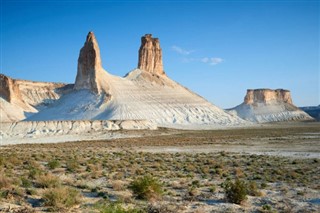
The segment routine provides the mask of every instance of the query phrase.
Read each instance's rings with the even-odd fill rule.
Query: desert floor
[[[0,146],[0,212],[158,212],[300,212],[320,212],[320,123],[312,122],[308,123],[287,123],[263,125],[253,128],[240,129],[193,131],[168,129],[132,131],[124,131],[121,133],[136,137],[105,140],[41,144],[27,144]],[[239,205],[226,199],[225,190],[226,183],[237,180],[241,181],[248,195]],[[142,177],[150,178],[144,184],[149,186],[144,197],[139,196],[132,187]]]

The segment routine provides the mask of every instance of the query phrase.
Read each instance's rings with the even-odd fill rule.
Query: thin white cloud
[[[211,65],[216,65],[221,63],[225,60],[224,59],[216,57],[208,58],[210,57],[203,57],[205,58],[201,58],[200,61],[204,63],[207,63]]]
[[[193,52],[195,51],[191,50],[186,50],[178,46],[175,45],[171,47],[172,50],[182,55],[188,55],[192,53]]]

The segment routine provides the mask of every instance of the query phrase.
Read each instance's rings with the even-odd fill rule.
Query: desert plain
[[[263,124],[253,127],[213,130],[182,130],[163,128],[155,130],[113,130],[127,137],[104,140],[95,140],[55,143],[25,144],[0,146],[0,212],[7,212],[200,212],[320,212],[320,124],[316,122],[291,122],[288,123]],[[225,186],[227,182],[235,183],[239,179],[244,185],[247,193],[239,205],[227,199]],[[146,185],[150,184],[145,196],[141,196],[134,187],[137,180]]]

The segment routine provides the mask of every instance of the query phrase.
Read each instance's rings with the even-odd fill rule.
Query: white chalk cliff
[[[274,90],[268,89],[259,89],[251,90],[253,89],[248,89],[243,103],[233,108],[228,110],[230,114],[236,115],[246,120],[254,122],[263,123],[270,122],[291,121],[295,121],[314,120],[309,115],[295,106],[293,104],[290,92],[289,90],[279,89]]]
[[[72,85],[68,85],[61,83],[39,82],[30,81],[13,79],[0,73],[0,122],[9,122],[22,120],[31,115],[45,108],[52,103],[58,99],[64,94],[71,90]]]
[[[124,77],[114,76],[108,73],[102,68],[98,44],[93,33],[90,32],[83,47],[80,52],[78,63],[78,70],[76,80],[73,91],[62,96],[58,101],[53,103],[50,107],[43,110],[27,119],[31,121],[52,120],[148,120],[160,126],[184,128],[196,128],[234,126],[246,124],[246,122],[237,116],[231,115],[210,103],[203,98],[168,78],[163,70],[162,56],[159,39],[154,39],[151,34],[144,35],[141,40],[141,46],[139,50],[139,57],[138,68],[129,73]]]

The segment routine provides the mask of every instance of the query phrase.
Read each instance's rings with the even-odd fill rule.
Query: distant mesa
[[[279,89],[274,90],[268,89],[249,89],[248,88],[247,93],[244,99],[244,103],[246,104],[263,103],[268,104],[266,103],[271,103],[274,101],[278,102],[282,102],[290,104],[292,104],[292,102],[291,95],[289,90]]]
[[[141,37],[141,45],[139,51],[138,65],[138,69],[146,71],[153,74],[161,75],[165,75],[165,73],[163,69],[162,54],[162,50],[160,47],[160,43],[158,38],[152,38],[152,34],[144,34],[146,35]]]
[[[309,115],[301,110],[293,104],[290,91],[289,90],[281,89],[271,90],[273,89],[248,89],[243,103],[231,109],[228,109],[229,112],[242,118],[249,121],[261,123],[270,122],[288,121],[309,120],[313,120]]]

